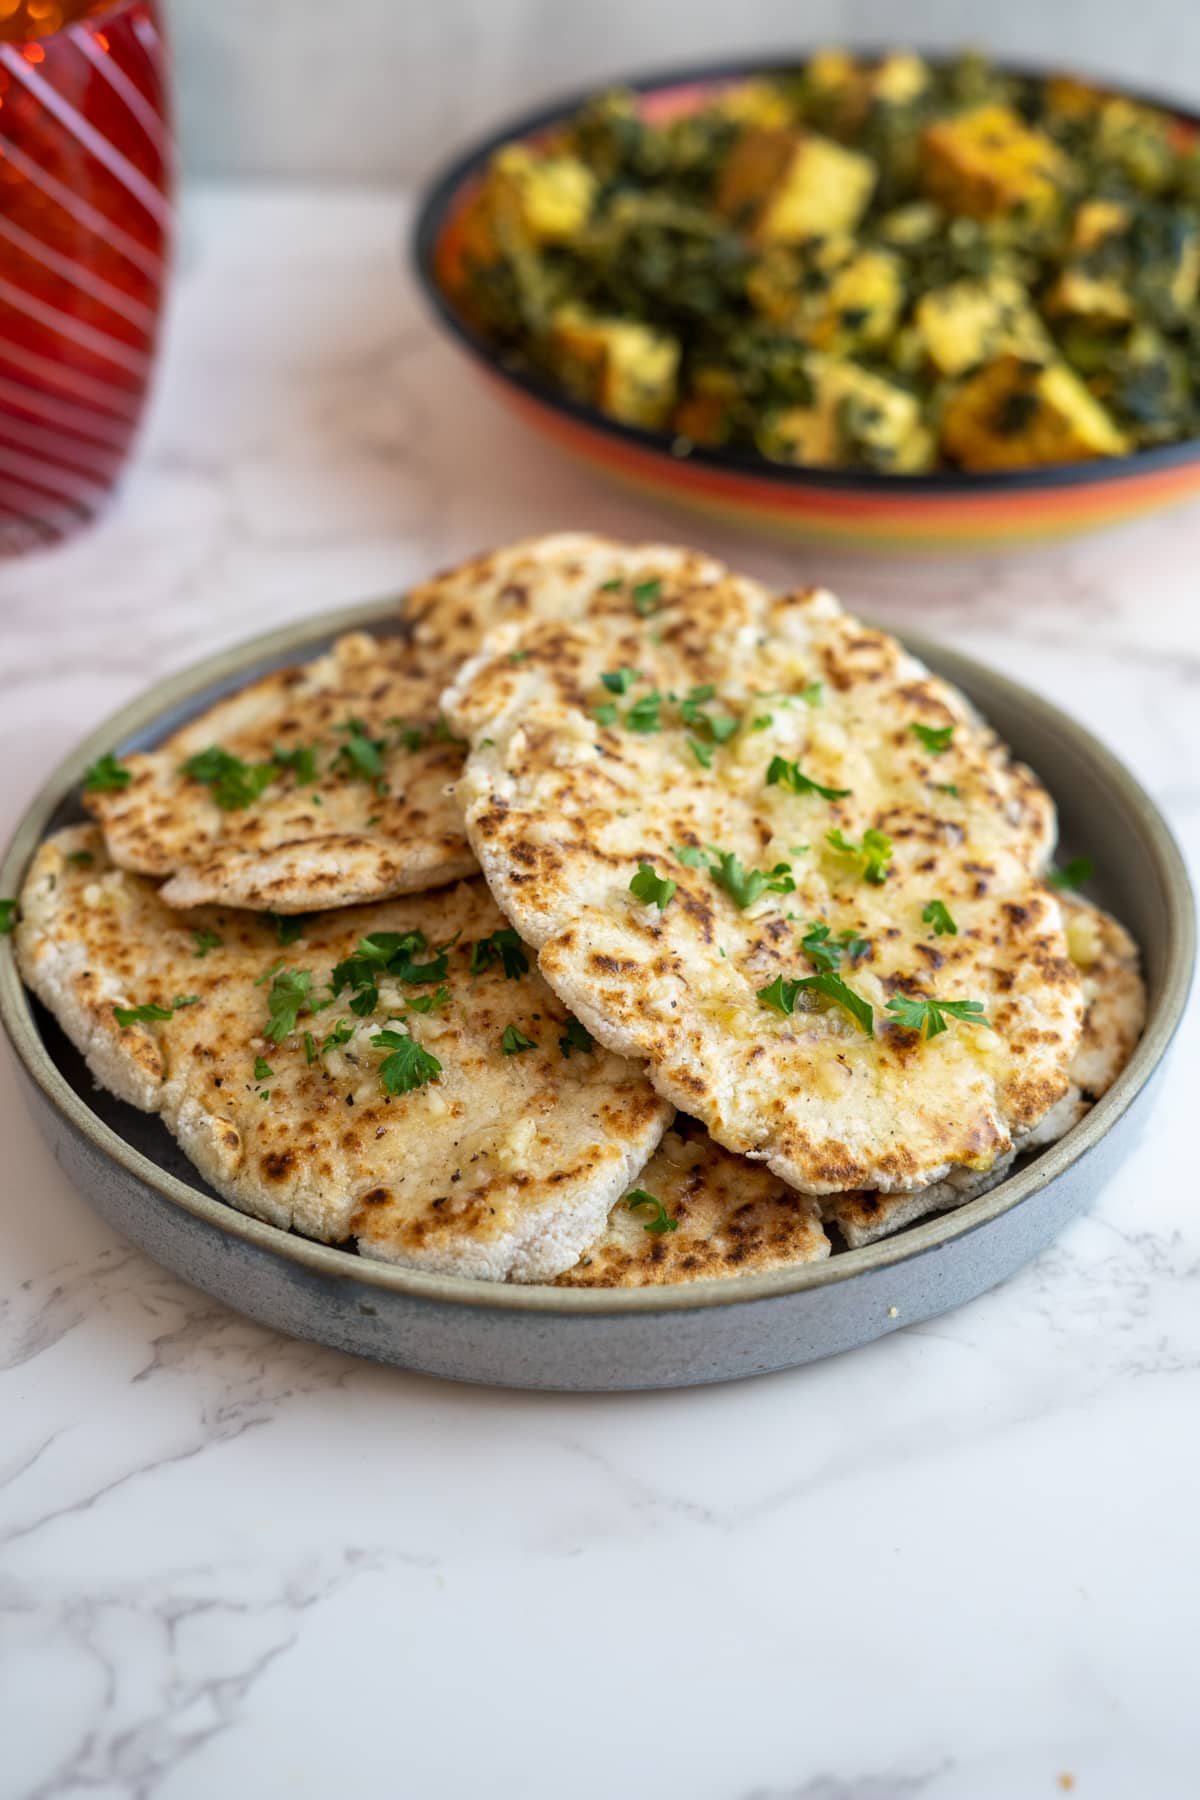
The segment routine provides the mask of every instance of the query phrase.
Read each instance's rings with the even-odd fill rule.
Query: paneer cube
[[[856,252],[830,275],[827,285],[806,297],[795,324],[799,335],[816,349],[848,352],[878,346],[892,335],[904,303],[904,277],[901,261],[887,250],[868,247]]]
[[[601,317],[573,307],[560,309],[552,320],[549,350],[554,369],[569,393],[623,422],[655,430],[667,425],[675,404],[681,346],[674,337],[637,322]]]
[[[1065,363],[1054,360],[1039,361],[1007,353],[966,379],[947,399],[941,418],[941,445],[948,456],[966,470],[992,470],[1062,463],[1124,453],[1131,446],[1110,415]]]
[[[738,83],[720,95],[716,103],[717,110],[724,116],[742,125],[771,129],[789,126],[793,118],[793,109],[786,95],[779,85],[768,80],[751,79]]]
[[[797,243],[811,237],[853,230],[867,208],[877,175],[871,160],[816,134],[793,130],[749,130],[740,136],[725,165],[717,192],[717,206],[737,227],[746,229],[757,243]]]
[[[1046,293],[1044,302],[1047,313],[1056,317],[1069,317],[1100,326],[1117,325],[1131,320],[1134,309],[1130,295],[1116,278],[1097,276],[1078,266],[1068,265],[1060,274]]]
[[[500,150],[492,160],[488,180],[488,197],[492,210],[515,221],[527,241],[536,245],[570,241],[586,224],[596,192],[596,177],[582,161],[569,155],[538,156],[525,145],[511,144]]]
[[[937,120],[926,128],[920,141],[924,191],[951,212],[981,219],[1016,214],[1038,223],[1054,216],[1074,175],[1070,161],[1049,137],[1029,126],[1009,107],[988,103],[950,118]]]
[[[886,471],[913,472],[927,468],[933,460],[933,439],[921,423],[921,404],[914,395],[850,361],[816,354],[808,360],[814,395],[808,405],[788,408],[774,414],[760,433],[759,448],[773,460],[809,466],[864,466]]]
[[[979,281],[964,279],[926,292],[915,306],[914,321],[930,363],[942,375],[954,377],[1009,350],[1032,355],[1049,348],[1049,340],[1023,286],[1009,276],[995,276]]]
[[[1078,208],[1072,222],[1070,247],[1073,252],[1084,255],[1098,248],[1100,244],[1113,237],[1123,235],[1128,228],[1131,218],[1129,208],[1121,202],[1106,198],[1086,199]]]

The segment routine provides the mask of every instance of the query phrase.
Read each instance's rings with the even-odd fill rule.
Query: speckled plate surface
[[[1079,1126],[984,1197],[874,1245],[789,1271],[661,1289],[615,1291],[491,1285],[375,1263],[242,1216],[206,1188],[161,1124],[96,1089],[80,1057],[19,981],[9,940],[0,940],[0,1009],[32,1113],[63,1170],[106,1220],[171,1270],[264,1324],[375,1359],[456,1379],[523,1387],[586,1391],[682,1386],[752,1375],[813,1361],[960,1305],[1014,1272],[1089,1203],[1143,1129],[1153,1082],[1186,1004],[1194,957],[1194,907],[1181,855],[1160,813],[1128,771],[1083,728],[1022,687],[943,647],[906,636],[912,652],[961,688],[1056,794],[1066,854],[1088,850],[1101,870],[1093,896],[1123,919],[1142,947],[1149,994],[1147,1030],[1126,1071]],[[32,850],[47,832],[83,817],[77,789],[85,767],[101,753],[149,747],[225,692],[283,663],[314,656],[345,629],[402,630],[395,600],[317,617],[249,642],[166,681],[107,721],[56,770],[25,812],[0,867],[0,894],[17,892]]]

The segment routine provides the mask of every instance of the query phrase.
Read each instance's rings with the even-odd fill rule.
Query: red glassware
[[[171,242],[173,153],[168,113],[167,55],[157,0],[0,0],[0,553],[12,553],[59,538],[96,515],[119,476],[142,415],[155,347]]]

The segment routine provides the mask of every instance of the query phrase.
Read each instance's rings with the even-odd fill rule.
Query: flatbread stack
[[[783,1269],[859,1246],[987,1190],[1023,1155],[1067,1132],[1123,1069],[1143,1027],[1144,995],[1135,946],[1114,919],[1048,883],[1057,827],[1051,798],[956,691],[820,590],[780,596],[691,550],[565,534],[494,551],[414,590],[392,634],[349,633],[312,664],[270,673],[219,702],[151,752],[100,760],[84,787],[93,822],[59,831],[35,855],[21,898],[16,948],[24,976],[111,1092],[162,1119],[216,1193],[251,1215],[363,1255],[477,1279],[639,1288]]]

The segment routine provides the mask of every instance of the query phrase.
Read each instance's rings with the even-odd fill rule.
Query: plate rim
[[[1138,1046],[1123,1073],[1079,1125],[985,1195],[859,1249],[846,1249],[823,1261],[758,1274],[633,1289],[562,1288],[541,1284],[492,1283],[369,1259],[257,1220],[162,1168],[98,1116],[61,1073],[45,1043],[18,972],[12,937],[0,940],[0,1020],[22,1069],[64,1123],[107,1160],[173,1206],[220,1231],[327,1278],[352,1281],[398,1296],[497,1312],[579,1316],[654,1314],[767,1301],[830,1286],[920,1257],[984,1228],[1047,1186],[1089,1153],[1130,1108],[1162,1062],[1186,1010],[1196,955],[1195,902],[1183,855],[1163,814],[1131,771],[1089,729],[1021,682],[923,634],[894,632],[907,649],[959,686],[977,673],[1084,752],[1138,815],[1145,831],[1166,911],[1162,983]],[[300,655],[316,654],[329,640],[347,630],[404,626],[403,596],[326,609],[230,645],[157,681],[101,721],[44,779],[23,811],[0,859],[0,892],[19,893],[26,867],[52,816],[96,758],[180,707],[249,671],[262,672]]]
[[[1005,470],[890,472],[773,463],[766,457],[696,444],[682,457],[672,452],[672,435],[624,423],[556,389],[551,383],[510,364],[461,316],[436,279],[438,245],[458,193],[497,149],[558,124],[595,95],[621,88],[640,94],[793,70],[820,46],[798,46],[794,53],[775,52],[641,71],[569,91],[520,113],[444,158],[418,190],[417,204],[407,235],[409,263],[427,302],[450,337],[489,375],[535,402],[597,434],[654,455],[680,470],[694,467],[786,489],[974,500],[1127,482],[1200,463],[1200,434],[1163,445],[1144,446],[1119,456]],[[994,66],[1002,73],[1035,80],[1068,73],[1114,96],[1159,109],[1200,133],[1200,111],[1184,101],[1096,74],[997,58]],[[952,50],[913,46],[917,55],[934,64],[950,61]],[[880,44],[853,44],[852,53],[869,58],[886,52]]]

